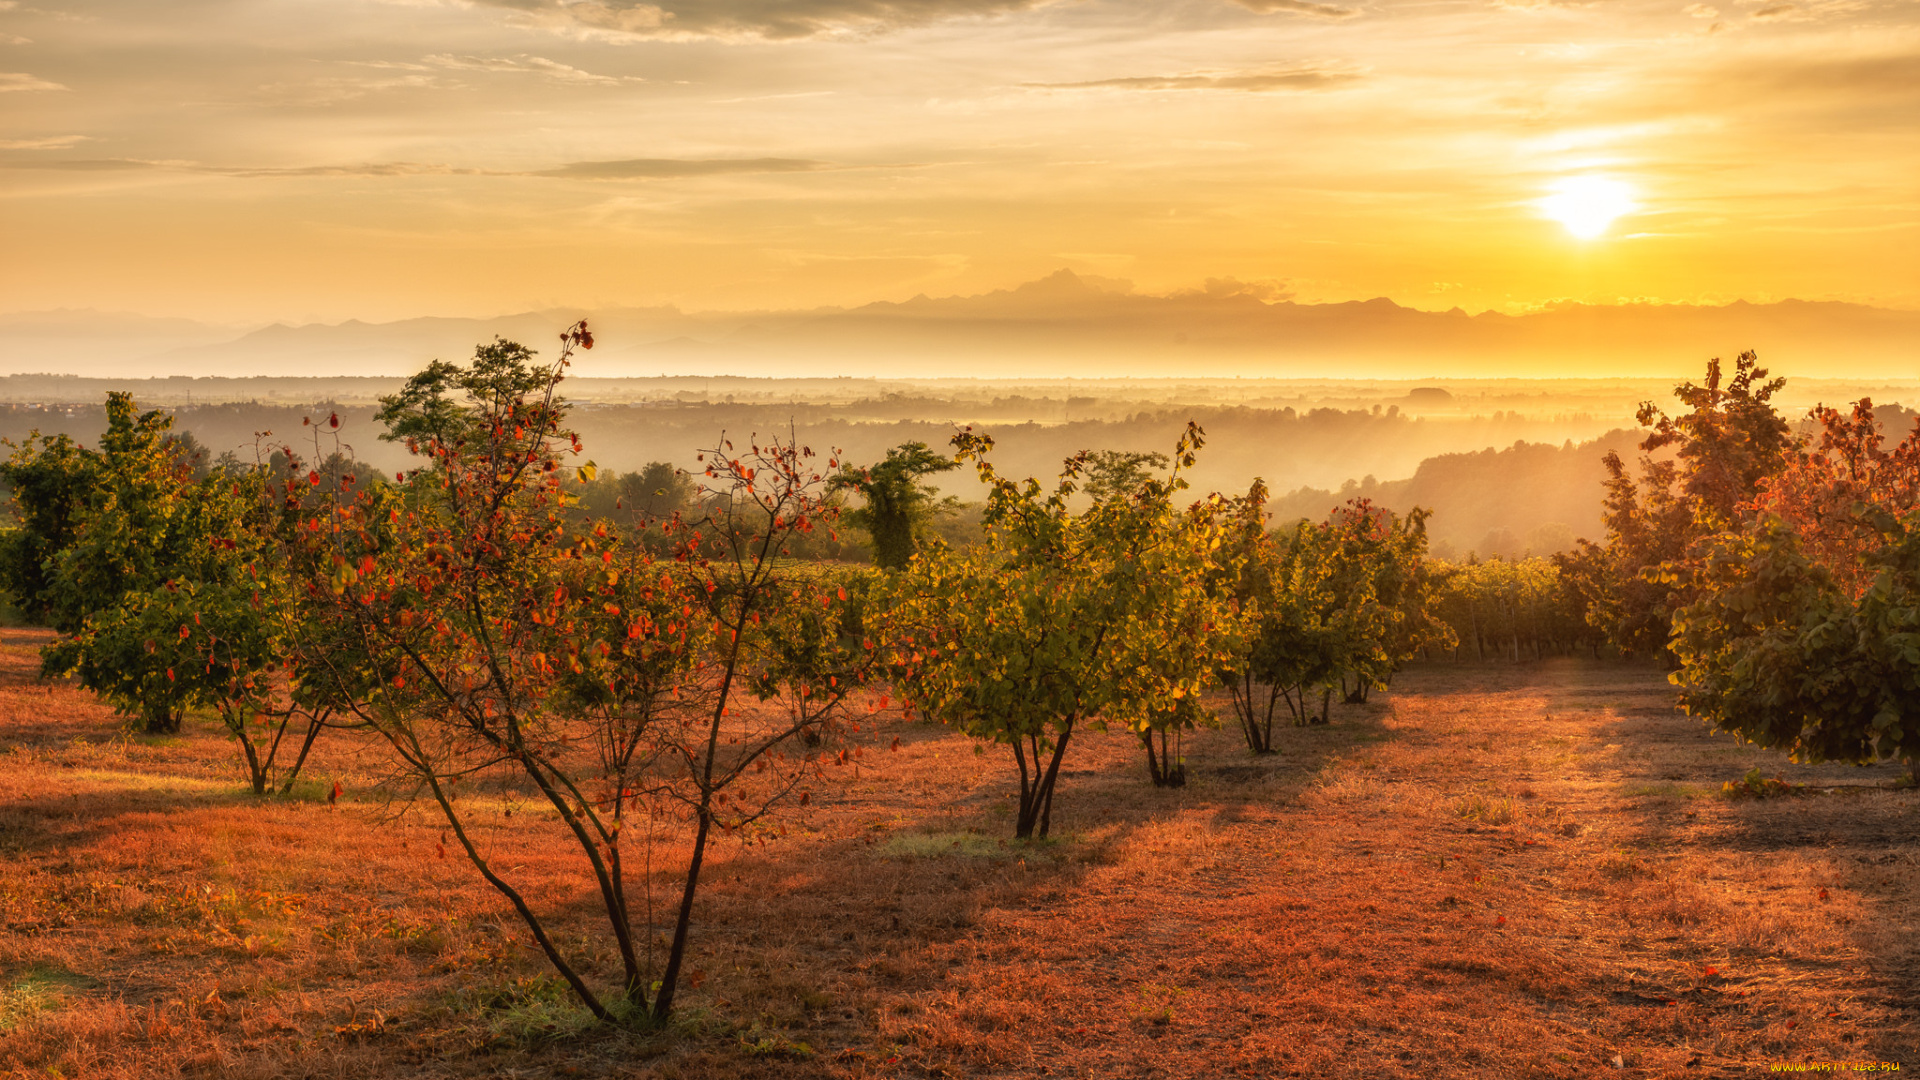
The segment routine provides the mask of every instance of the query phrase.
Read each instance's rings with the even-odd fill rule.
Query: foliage
[[[1582,645],[1597,646],[1599,641],[1585,619],[1585,599],[1567,565],[1576,555],[1555,558],[1494,559],[1436,566],[1440,578],[1436,614],[1450,626],[1458,643],[1477,660],[1500,655],[1512,660],[1542,657],[1550,653],[1568,653]]]
[[[592,479],[568,484],[573,499],[572,514],[578,521],[589,523],[602,520],[622,522],[659,552],[670,548],[664,527],[677,516],[697,516],[700,490],[692,476],[668,463],[655,461],[634,472],[621,473],[600,469]]]
[[[171,418],[159,411],[140,413],[129,394],[114,393],[106,401],[107,428],[97,451],[83,448],[62,437],[28,442],[6,466],[25,525],[8,540],[7,578],[37,613],[68,635],[43,652],[47,672],[73,675],[154,733],[176,732],[187,708],[213,707],[243,750],[254,792],[264,794],[275,780],[277,750],[297,709],[276,697],[294,684],[285,673],[287,621],[296,617],[283,568],[274,564],[274,534],[290,528],[298,502],[292,482],[276,485],[274,477],[292,473],[292,456],[246,468],[228,455],[213,469],[195,440],[171,432]],[[300,761],[318,733],[321,717],[312,714]],[[298,760],[285,778],[289,789],[299,770]]]
[[[1435,579],[1426,562],[1425,511],[1417,509],[1404,517],[1359,498],[1334,511],[1325,522],[1298,522],[1290,534],[1266,533],[1257,517],[1241,516],[1234,539],[1245,569],[1235,587],[1247,616],[1246,631],[1231,643],[1230,660],[1219,667],[1216,677],[1227,686],[1249,748],[1258,754],[1271,751],[1271,724],[1279,701],[1285,700],[1296,724],[1326,723],[1334,689],[1342,688],[1349,701],[1360,702],[1423,648],[1451,643],[1452,633],[1432,612]],[[1309,700],[1314,690],[1322,695],[1317,716]],[[1265,492],[1257,485],[1248,502]]]
[[[704,858],[715,831],[751,837],[777,805],[807,799],[805,780],[819,774],[826,752],[797,745],[831,736],[849,693],[862,683],[870,652],[848,633],[849,599],[843,587],[788,574],[782,552],[823,520],[811,450],[778,442],[736,454],[728,441],[703,456],[715,516],[665,526],[678,547],[660,556],[605,525],[576,526],[560,462],[581,450],[556,391],[573,348],[591,346],[584,325],[575,325],[554,365],[536,365],[529,349],[504,340],[480,348],[469,368],[435,363],[384,404],[382,419],[430,464],[401,487],[345,496],[306,532],[311,621],[346,630],[317,651],[342,700],[389,744],[405,771],[434,802],[471,864],[513,905],[556,970],[595,1017],[607,1022],[632,1012],[663,1023],[672,1011]],[[555,813],[595,883],[624,979],[610,1000],[591,988],[523,894],[484,857],[458,789],[482,776],[531,787]],[[693,832],[671,939],[659,958],[651,932],[652,874],[643,875],[641,897],[628,894],[630,851],[650,866],[676,832]],[[586,483],[595,478],[590,465],[569,471]]]
[[[1759,768],[1755,767],[1747,772],[1741,780],[1724,782],[1721,791],[1722,795],[1731,799],[1755,798],[1761,799],[1798,794],[1805,791],[1805,785],[1791,783],[1780,777],[1765,777]]]
[[[1876,573],[1869,563],[1882,535],[1860,511],[1867,506],[1897,512],[1920,505],[1920,420],[1901,443],[1889,446],[1870,399],[1862,398],[1847,413],[1822,405],[1813,408],[1810,419],[1817,425],[1819,438],[1794,447],[1780,473],[1762,479],[1751,509],[1758,514],[1776,514],[1791,527],[1808,556],[1834,573],[1841,588],[1857,599],[1871,584]]]
[[[1757,484],[1783,467],[1790,444],[1789,429],[1770,402],[1785,380],[1770,379],[1751,350],[1737,357],[1732,379],[1724,379],[1720,359],[1709,360],[1704,384],[1683,383],[1673,394],[1688,410],[1669,417],[1648,401],[1638,411],[1639,422],[1651,431],[1642,442],[1641,475],[1636,482],[1617,453],[1608,453],[1603,519],[1607,530],[1606,544],[1586,558],[1602,567],[1588,617],[1620,650],[1648,654],[1664,650],[1672,633],[1671,612],[1687,598],[1673,591],[1680,578],[1659,569],[1687,561],[1692,544],[1710,532],[1738,524]]]
[[[1680,687],[1682,708],[1719,728],[1809,762],[1901,760],[1920,778],[1920,510],[1909,508],[1899,515],[1871,504],[1856,511],[1857,524],[1877,536],[1858,564],[1872,579],[1856,596],[1836,570],[1810,556],[1789,521],[1771,514],[1738,530],[1713,535],[1701,562],[1678,572],[1696,599],[1676,612],[1673,649],[1680,666],[1670,678]]]
[[[235,530],[235,505],[218,483],[192,480],[192,466],[167,438],[170,418],[157,411],[139,413],[129,394],[109,395],[108,426],[97,452],[44,442],[38,454],[14,459],[25,476],[67,476],[78,492],[51,501],[67,503],[65,536],[41,561],[46,585],[39,598],[51,624],[69,634],[42,654],[49,674],[73,674],[126,713],[140,716],[147,732],[177,732],[185,709],[209,702],[216,692],[216,677],[201,667],[182,629],[189,602],[181,598]]]
[[[42,436],[36,431],[14,450],[8,461],[0,466],[0,478],[8,485],[17,526],[0,534],[0,588],[12,596],[29,619],[46,622],[54,618],[53,557],[73,543],[81,518],[90,502],[97,477],[100,455],[86,450],[65,435]]]
[[[893,448],[880,463],[861,469],[845,466],[831,479],[832,490],[851,490],[862,496],[863,504],[842,514],[844,521],[864,529],[872,536],[874,563],[883,569],[896,570],[907,565],[920,545],[933,518],[952,511],[959,504],[955,498],[938,499],[937,489],[922,478],[956,468],[960,462],[939,455],[922,442],[914,441]]]
[[[1155,782],[1176,784],[1185,772],[1169,736],[1207,718],[1201,700],[1220,622],[1232,616],[1228,602],[1201,587],[1219,539],[1224,502],[1215,496],[1182,511],[1173,498],[1185,485],[1179,474],[1143,480],[1128,498],[1114,497],[1076,514],[1069,504],[1088,462],[1085,454],[1071,458],[1051,492],[1033,478],[1020,483],[1000,476],[986,457],[993,442],[968,430],[954,437],[960,460],[973,460],[988,493],[985,544],[963,550],[934,546],[894,579],[878,587],[894,684],[915,706],[977,739],[1010,747],[1020,776],[1016,838],[1046,837],[1061,763],[1079,724],[1123,723],[1146,741]],[[1190,467],[1204,434],[1191,424],[1172,456],[1178,470]]]

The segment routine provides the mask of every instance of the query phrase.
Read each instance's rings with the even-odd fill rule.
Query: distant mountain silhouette
[[[432,358],[458,359],[497,334],[548,352],[559,329],[582,314],[591,317],[602,348],[579,357],[579,375],[614,376],[684,373],[1014,376],[1322,376],[1535,375],[1597,376],[1695,374],[1704,358],[1754,348],[1774,370],[1807,375],[1914,376],[1920,367],[1920,313],[1835,302],[1734,303],[1722,306],[1557,304],[1531,314],[1436,312],[1405,307],[1387,298],[1313,305],[1220,291],[1144,295],[1115,282],[1062,271],[1012,288],[979,294],[794,311],[687,313],[671,307],[530,311],[490,319],[420,318],[387,323],[276,325],[239,335],[184,321],[53,311],[0,317],[0,373],[38,371],[125,375],[391,375],[408,373]]]

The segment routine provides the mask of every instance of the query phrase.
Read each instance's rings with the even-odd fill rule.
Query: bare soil
[[[172,740],[124,735],[118,718],[81,690],[36,679],[39,631],[0,629],[0,1073],[41,1077],[1160,1077],[1735,1076],[1786,1063],[1920,1063],[1920,937],[1915,937],[1920,793],[1898,788],[1896,768],[1796,767],[1677,715],[1659,671],[1595,661],[1413,668],[1370,705],[1337,708],[1332,726],[1285,730],[1276,756],[1252,758],[1231,728],[1190,736],[1186,789],[1152,789],[1138,744],[1123,734],[1082,732],[1070,751],[1048,843],[1013,844],[1011,756],[890,713],[858,734],[863,754],[785,821],[785,836],[721,844],[701,896],[686,1004],[673,1031],[650,1034],[592,1028],[549,973],[510,910],[443,841],[436,822],[383,787],[379,750],[353,733],[326,733],[292,797],[249,797],[235,747],[203,719]],[[596,931],[590,885],[540,814],[504,803],[485,829],[495,865],[511,869],[596,979],[610,983],[618,965]],[[1729,799],[1720,788],[1756,767],[1805,788],[1770,799]],[[675,880],[667,850],[648,881],[663,902]]]

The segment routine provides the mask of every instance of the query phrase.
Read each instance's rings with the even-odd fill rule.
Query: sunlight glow
[[[1615,219],[1638,208],[1632,197],[1632,187],[1620,181],[1596,176],[1579,176],[1560,181],[1552,189],[1553,193],[1540,199],[1537,204],[1545,216],[1559,222],[1574,236],[1584,239],[1592,239],[1602,234]]]

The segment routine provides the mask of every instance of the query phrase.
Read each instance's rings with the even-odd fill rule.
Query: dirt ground
[[[177,738],[132,737],[88,694],[35,679],[39,632],[0,629],[0,1073],[40,1077],[1157,1077],[1746,1076],[1791,1063],[1920,1065],[1920,938],[1915,935],[1920,792],[1895,789],[1895,768],[1797,767],[1678,716],[1659,672],[1605,661],[1419,667],[1367,706],[1337,707],[1332,726],[1285,730],[1276,756],[1252,758],[1231,728],[1188,738],[1189,787],[1155,791],[1130,737],[1087,731],[1072,745],[1047,844],[1013,845],[1011,757],[895,714],[865,727],[865,754],[765,844],[722,843],[701,896],[683,1011],[669,1033],[593,1029],[551,976],[507,906],[444,843],[435,821],[383,793],[378,749],[348,733],[324,735],[294,796],[261,801],[245,794],[236,748],[204,721]],[[494,862],[522,884],[593,978],[609,983],[618,967],[594,925],[595,897],[551,829],[526,812],[484,826]],[[1773,798],[1727,798],[1720,787],[1756,768],[1806,788]],[[675,879],[667,850],[649,881],[663,902]]]

